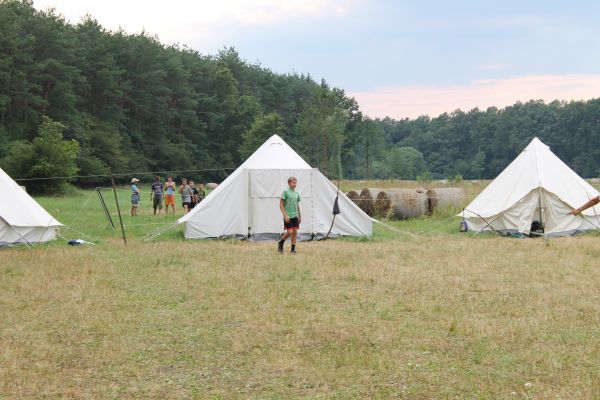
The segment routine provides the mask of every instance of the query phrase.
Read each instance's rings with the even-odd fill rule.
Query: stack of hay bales
[[[408,189],[392,188],[380,192],[375,201],[374,207],[378,215],[399,219],[411,218],[429,214],[428,205],[428,199],[425,192],[413,189]]]
[[[414,189],[398,188],[381,189],[375,188],[365,188],[359,193],[356,191],[351,191],[347,193],[348,198],[360,207],[368,216],[380,216],[388,218],[401,219],[412,218],[427,215],[431,215],[435,209],[447,210],[462,207],[466,198],[466,191],[462,188],[442,188],[434,189],[418,188]]]

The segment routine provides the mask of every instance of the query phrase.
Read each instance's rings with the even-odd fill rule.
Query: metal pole
[[[121,213],[120,214],[120,209],[114,180],[114,176],[111,175],[111,181],[115,199],[117,209],[120,223],[122,232],[122,237],[126,246],[127,243],[123,223]]]
[[[100,200],[101,205],[105,214],[105,215],[111,226],[113,231],[115,230],[114,222],[113,222],[105,202],[101,193],[101,188],[97,186],[96,191],[98,196]]]

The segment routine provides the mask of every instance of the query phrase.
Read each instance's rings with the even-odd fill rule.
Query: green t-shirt
[[[281,195],[281,199],[284,200],[284,207],[285,211],[289,218],[294,218],[299,216],[298,208],[298,204],[300,201],[300,195],[296,191],[289,189],[285,189]]]

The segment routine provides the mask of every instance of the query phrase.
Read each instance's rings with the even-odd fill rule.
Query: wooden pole
[[[114,176],[111,175],[111,181],[115,199],[119,219],[122,232],[122,237],[126,246],[127,243],[121,214],[117,195],[116,190],[114,179]]]

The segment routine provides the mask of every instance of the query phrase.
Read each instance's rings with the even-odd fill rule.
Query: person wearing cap
[[[132,178],[131,183],[131,204],[132,202],[131,214],[133,217],[137,216],[137,209],[139,204],[140,198],[140,192],[136,184],[140,181],[136,178]]]

